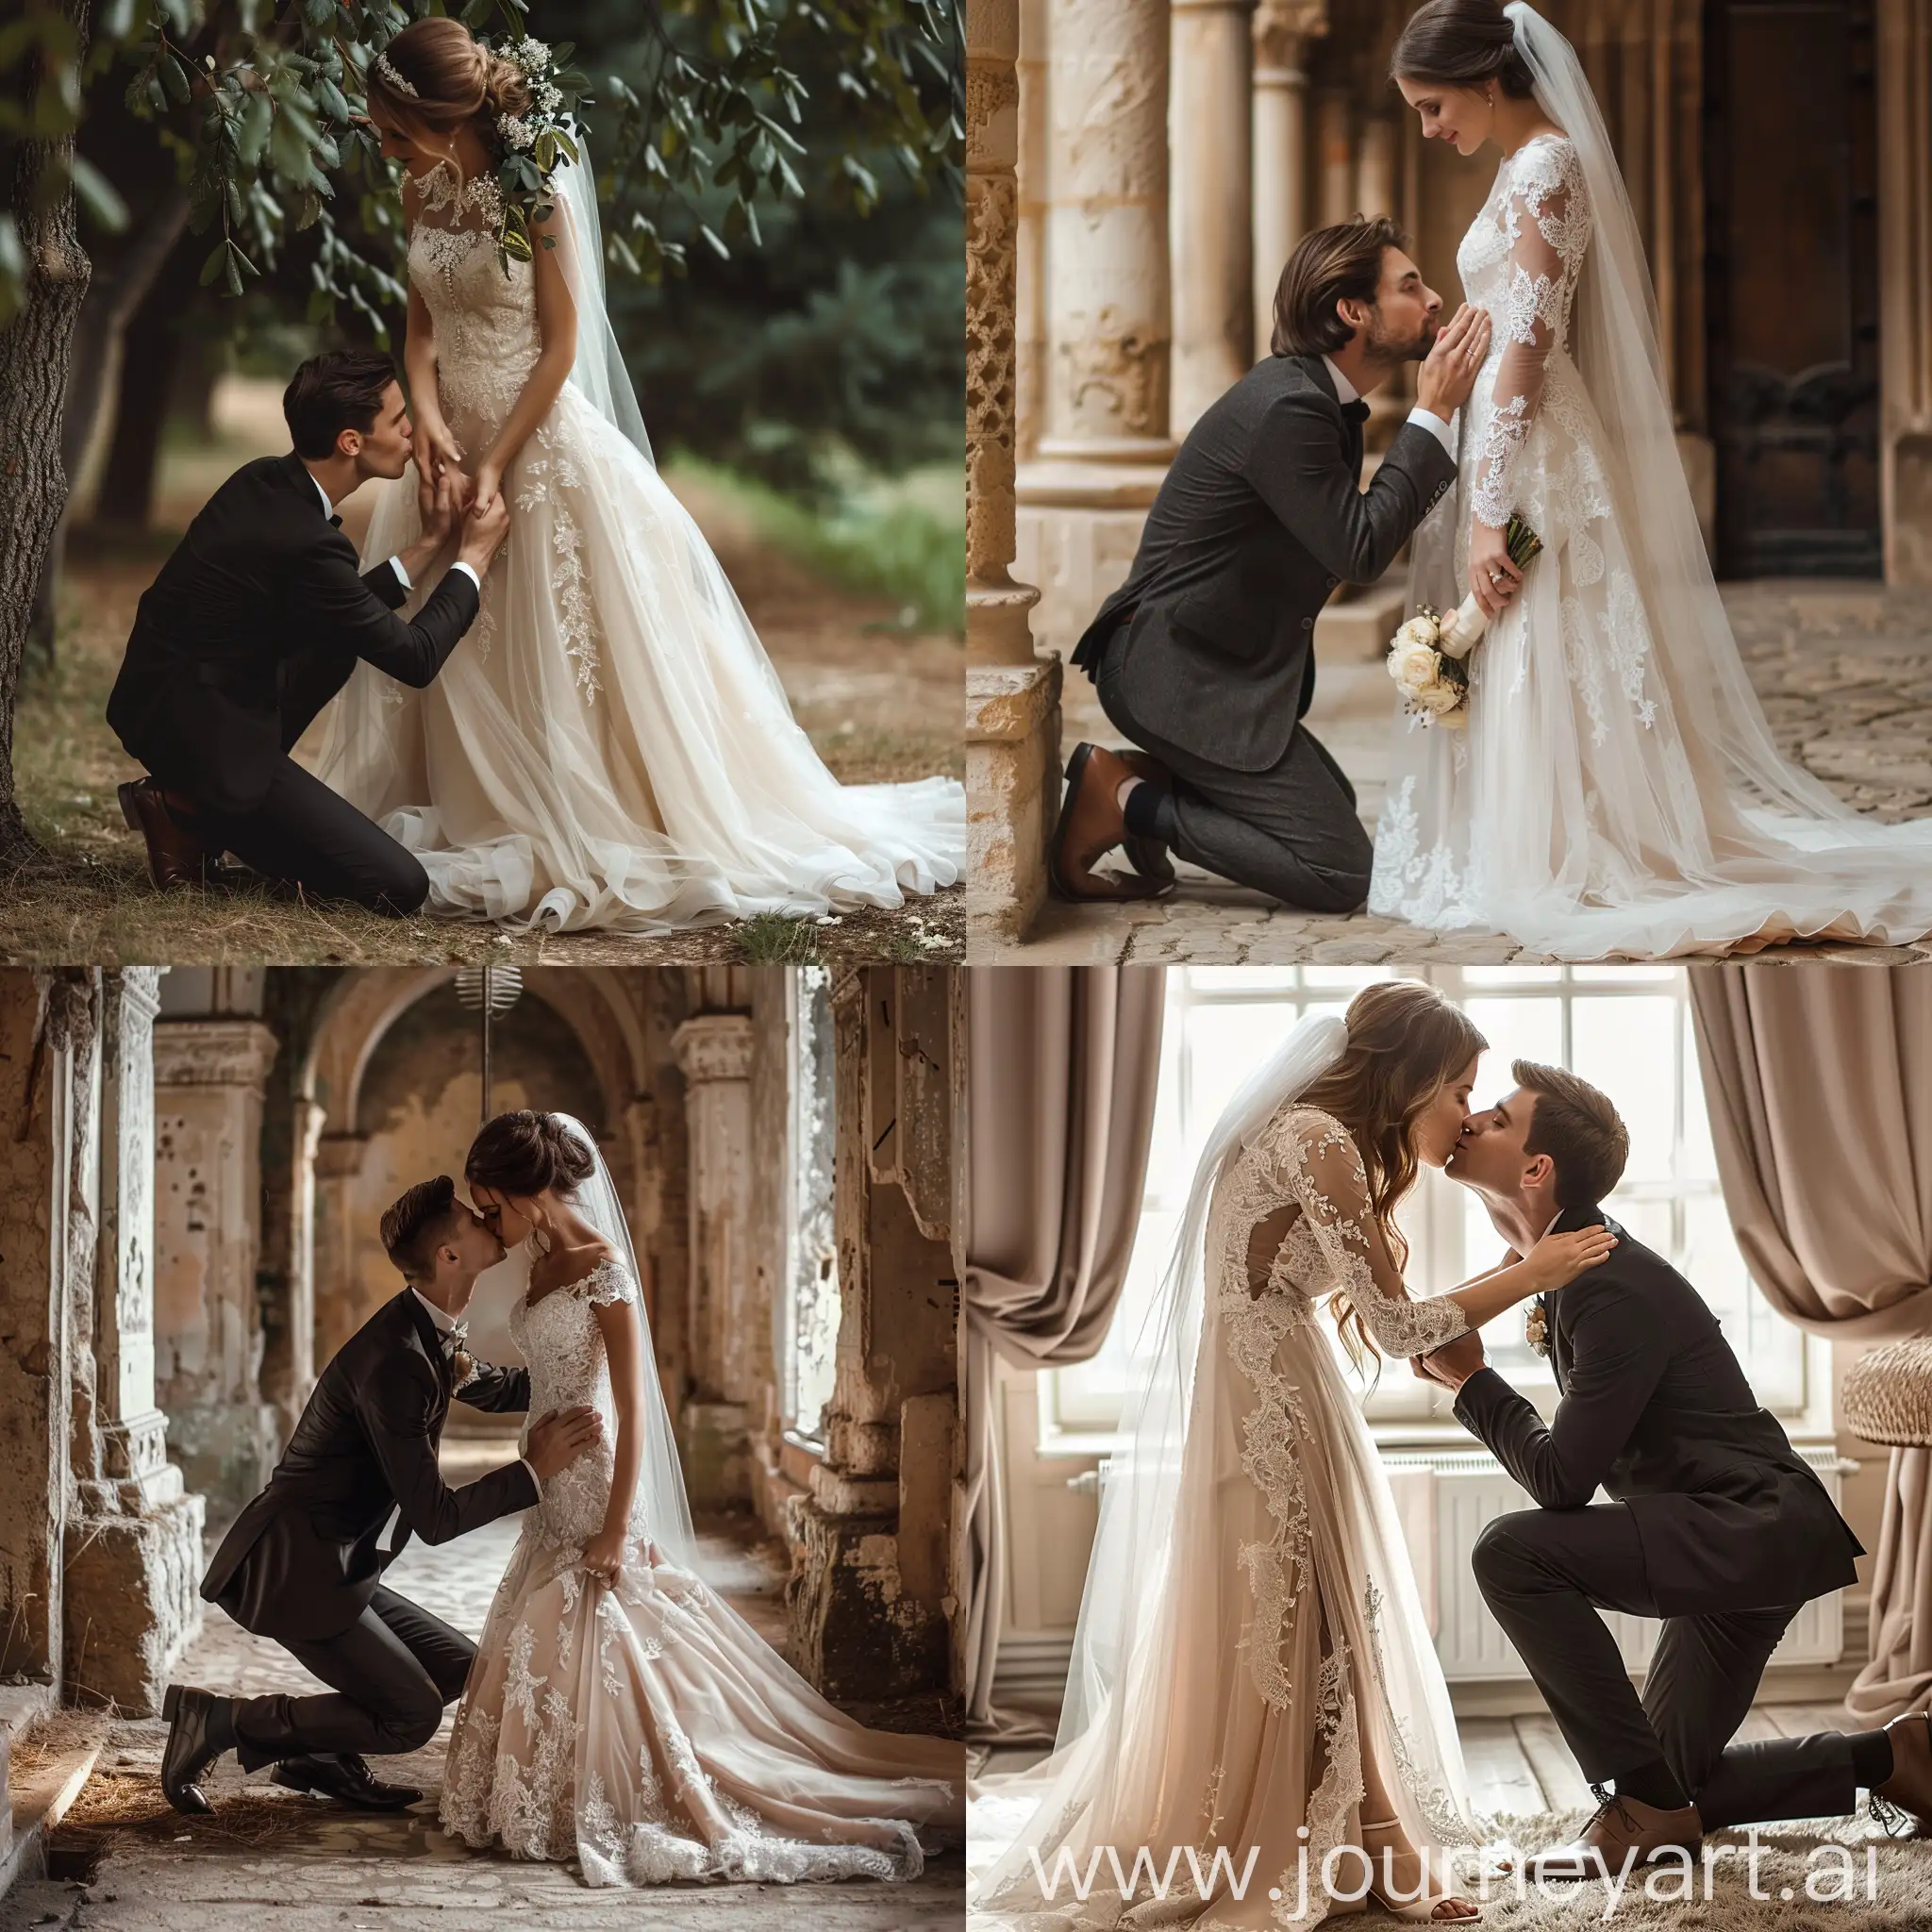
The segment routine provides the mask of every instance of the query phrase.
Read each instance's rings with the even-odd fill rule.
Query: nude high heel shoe
[[[1400,1903],[1388,1901],[1372,1886],[1367,1895],[1378,1908],[1404,1923],[1446,1925],[1474,1925],[1481,1921],[1481,1910],[1454,1893],[1438,1893]],[[1361,1829],[1365,1841],[1371,1834],[1400,1831],[1399,1821],[1392,1819],[1386,1821],[1362,1821]],[[1366,1841],[1362,1849],[1372,1857],[1372,1871],[1382,1871],[1385,1847],[1377,1847],[1372,1852]],[[1454,1901],[1471,1907],[1464,1914],[1437,1916],[1442,1907]],[[1392,1854],[1395,1859],[1420,1862],[1420,1854],[1412,1851]]]

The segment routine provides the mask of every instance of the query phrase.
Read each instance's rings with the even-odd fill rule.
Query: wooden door
[[[1727,576],[1882,574],[1878,456],[1878,305],[1874,0],[1707,0],[1706,10],[1707,263],[1711,423],[1717,452],[1718,572]]]

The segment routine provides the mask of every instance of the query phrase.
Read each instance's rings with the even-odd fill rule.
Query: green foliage
[[[236,296],[291,252],[291,236],[310,234],[311,319],[333,320],[344,303],[382,341],[404,300],[397,275],[400,218],[388,168],[363,112],[366,65],[413,16],[394,0],[106,0],[89,14],[83,0],[25,0],[24,11],[0,31],[0,173],[13,182],[20,144],[72,134],[84,115],[82,78],[112,68],[125,76],[128,108],[152,122],[191,188],[192,231],[213,237],[202,281]],[[667,0],[641,10],[629,0],[622,10],[641,52],[612,87],[616,107],[607,186],[615,262],[646,277],[681,265],[683,242],[663,241],[667,212],[716,200],[718,216],[697,223],[707,246],[724,256],[740,235],[757,242],[758,205],[804,193],[797,167],[806,89],[783,51],[802,34],[836,50],[845,140],[835,166],[852,206],[875,203],[878,184],[858,151],[889,146],[917,171],[930,161],[957,175],[963,110],[958,8],[945,0]],[[33,190],[44,201],[76,192],[97,221],[119,218],[113,191],[82,161],[55,158]],[[19,305],[25,276],[15,205],[0,214],[0,326]],[[496,18],[511,37],[522,34],[527,0],[470,0],[462,18],[477,32]],[[444,12],[443,0],[414,0],[414,13]],[[92,28],[84,75],[80,21]]]
[[[816,922],[810,915],[795,916],[761,912],[739,924],[734,930],[743,962],[755,965],[789,965],[813,962],[818,958]]]

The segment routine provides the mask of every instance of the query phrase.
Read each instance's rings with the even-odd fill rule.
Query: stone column
[[[355,1251],[355,1187],[368,1149],[368,1136],[352,1133],[327,1133],[310,1125],[313,1136],[310,1256],[308,1292],[310,1309],[309,1362],[329,1360],[359,1324],[354,1317],[358,1302],[353,1293],[352,1257]]]
[[[260,1397],[262,1338],[255,1278],[259,1243],[261,1114],[264,1078],[278,1047],[275,1033],[253,1019],[160,1021],[154,1028],[157,1116],[156,1192],[157,1381],[170,1422],[175,1454],[190,1482],[222,1507],[238,1507],[258,1490],[273,1466],[278,1444],[275,1410]]]
[[[1172,149],[1174,337],[1172,428],[1177,439],[1252,366],[1252,150],[1251,21],[1257,0],[1172,0],[1172,70],[1170,124]]]
[[[1880,377],[1880,473],[1885,575],[1889,585],[1932,586],[1932,0],[1881,0],[1878,8]]]
[[[1058,793],[1060,669],[1058,659],[1036,659],[1027,617],[1040,593],[1010,575],[1015,554],[1015,475],[1018,420],[1015,321],[1018,218],[1018,0],[968,0],[967,184],[966,189],[967,675],[968,912],[1004,938],[1024,933],[1046,897],[1046,843]]]
[[[1283,267],[1309,226],[1308,144],[1307,111],[1307,76],[1304,64],[1308,39],[1326,30],[1326,0],[1262,0],[1253,18],[1253,290],[1256,356],[1268,352],[1273,330],[1274,295]]]
[[[1351,105],[1348,96],[1338,90],[1324,90],[1318,98],[1316,118],[1319,168],[1319,226],[1331,226],[1350,219],[1357,210],[1355,205],[1356,182]]]
[[[167,1419],[156,1405],[153,1268],[155,1142],[153,1026],[158,1004],[158,970],[133,968],[103,973],[98,1210],[93,1307],[93,1439],[84,1464],[76,1441],[75,1510],[65,1530],[65,1673],[69,1695],[85,1702],[111,1701],[128,1714],[154,1714],[169,1671],[201,1626],[200,1579],[204,1498],[186,1491],[182,1472],[166,1458]]]
[[[1032,0],[1047,7],[1051,137],[1047,250],[1051,349],[1046,435],[1019,477],[1019,567],[1042,589],[1034,635],[1048,647],[1067,649],[1130,566],[1145,514],[1174,452],[1170,435],[1170,256],[1167,121],[1169,102],[1170,14],[1166,0]]]
[[[682,1023],[672,1041],[685,1082],[690,1170],[689,1200],[690,1258],[686,1327],[694,1389],[683,1407],[680,1431],[688,1491],[694,1510],[742,1507],[750,1501],[749,1390],[751,1352],[765,1340],[744,1317],[751,1283],[750,1083],[754,1025],[748,1014],[705,1013]]]
[[[942,1690],[950,1680],[949,1605],[952,1478],[958,1395],[956,1336],[957,1284],[950,1245],[952,971],[878,967],[845,972],[834,985],[836,1141],[834,1196],[840,1303],[835,1377],[823,1459],[812,1469],[809,1498],[797,1504],[791,1649],[800,1670],[829,1695],[875,1699]]]

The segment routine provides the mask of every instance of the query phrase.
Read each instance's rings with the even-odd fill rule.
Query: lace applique
[[[1500,529],[1517,507],[1510,476],[1542,398],[1551,356],[1567,353],[1570,308],[1590,240],[1591,213],[1581,166],[1573,144],[1560,137],[1540,136],[1525,143],[1498,172],[1501,205],[1484,217],[1494,232],[1470,253],[1485,266],[1495,259],[1495,237],[1505,242],[1509,271],[1501,290],[1487,294],[1492,319],[1493,405],[1478,441],[1472,508],[1477,522]]]
[[[1465,1824],[1445,1786],[1423,1778],[1415,1766],[1408,1718],[1399,1707],[1388,1676],[1381,1642],[1381,1591],[1371,1578],[1364,1588],[1364,1619],[1370,1640],[1371,1666],[1382,1694],[1381,1707],[1387,1716],[1398,1775],[1417,1804],[1439,1845],[1479,1845],[1482,1838]]]

